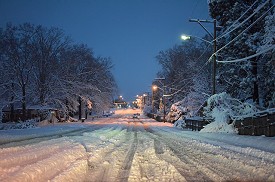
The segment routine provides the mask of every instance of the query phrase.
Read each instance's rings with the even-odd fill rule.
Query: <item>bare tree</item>
[[[93,102],[93,106],[97,108],[103,108],[111,105],[112,97],[117,88],[114,78],[111,72],[112,64],[109,58],[94,57],[92,50],[85,45],[72,44],[72,42],[59,28],[47,28],[40,26],[36,26],[26,23],[18,26],[13,26],[9,23],[5,30],[0,30],[1,41],[0,42],[0,75],[1,77],[0,82],[1,94],[0,92],[1,103],[9,103],[12,107],[15,100],[20,100],[22,104],[22,120],[26,120],[26,103],[33,104],[46,105],[56,107],[61,107],[67,114],[71,111],[75,111],[77,107],[79,97],[90,103]]]
[[[32,60],[33,58],[32,52],[33,50],[33,45],[34,37],[36,33],[36,28],[30,24],[26,23],[17,27],[10,24],[8,24],[6,29],[3,33],[4,35],[2,41],[2,43],[4,46],[3,50],[5,55],[4,58],[4,66],[9,72],[4,76],[9,76],[10,80],[11,78],[10,84],[15,84],[10,88],[15,92],[16,98],[21,99],[22,109],[22,118],[23,122],[26,118],[26,108],[27,92],[27,88],[29,84],[32,71],[34,65]],[[17,94],[17,88],[21,91]]]
[[[39,97],[39,104],[43,105],[47,103],[47,99],[48,99],[51,88],[50,87],[52,80],[52,76],[59,68],[58,64],[59,55],[62,49],[66,49],[70,42],[69,38],[64,35],[63,31],[57,28],[52,28],[48,29],[39,25],[37,28],[37,32],[35,36],[35,49],[33,53],[34,55],[34,61],[35,65],[34,74],[35,89],[36,93]]]

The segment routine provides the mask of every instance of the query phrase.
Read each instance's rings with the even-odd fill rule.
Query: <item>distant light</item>
[[[192,37],[186,35],[182,35],[181,38],[183,40],[188,40]]]
[[[155,85],[153,85],[152,88],[153,90],[157,90],[158,87]]]

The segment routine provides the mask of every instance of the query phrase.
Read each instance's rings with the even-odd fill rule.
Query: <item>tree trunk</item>
[[[258,80],[257,63],[257,58],[252,58],[251,62],[252,66],[252,71],[251,69],[253,76],[254,80],[253,81],[253,90],[252,95],[253,101],[257,104],[259,104],[259,95]]]
[[[14,121],[14,83],[12,83],[12,87],[11,92],[12,92],[11,101],[10,108],[11,106],[11,112],[10,121]]]
[[[27,84],[23,83],[22,88],[22,118],[21,118],[24,123],[26,120],[26,85]]]

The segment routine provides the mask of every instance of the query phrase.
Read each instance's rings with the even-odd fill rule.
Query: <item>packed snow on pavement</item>
[[[137,120],[131,116],[138,111],[129,109],[116,112],[112,117],[90,120],[83,123],[63,123],[22,130],[0,130],[0,181],[98,181],[225,181],[229,180],[248,181],[275,181],[275,137],[253,136],[242,136],[234,134],[216,133],[202,133],[175,128],[171,123],[156,122],[141,115]]]

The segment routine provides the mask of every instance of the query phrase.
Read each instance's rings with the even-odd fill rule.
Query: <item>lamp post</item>
[[[217,47],[216,40],[216,32],[217,30],[216,19],[212,20],[206,20],[194,19],[190,19],[189,22],[196,22],[210,35],[213,39],[213,68],[212,83],[213,85],[212,90],[212,94],[213,96],[216,92],[216,51]],[[214,27],[214,30],[213,35],[201,24],[203,23],[213,23]],[[183,38],[187,38],[187,36],[185,37],[181,37]]]
[[[152,88],[152,113],[154,113],[154,91],[157,90],[157,86],[155,85],[153,85]]]
[[[143,95],[143,104],[145,108],[146,102],[146,96],[148,95],[144,94]]]

